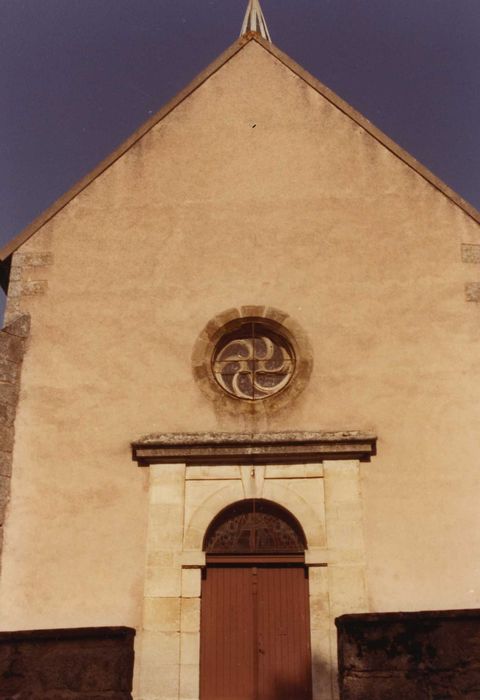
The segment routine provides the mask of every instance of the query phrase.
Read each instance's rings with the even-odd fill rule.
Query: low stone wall
[[[133,665],[133,643],[135,631],[129,628],[94,628],[83,629],[6,632],[0,633],[0,700],[131,700]]]
[[[480,696],[480,610],[475,610],[456,611],[347,615],[337,618],[338,638],[340,695],[342,700],[478,700]]]

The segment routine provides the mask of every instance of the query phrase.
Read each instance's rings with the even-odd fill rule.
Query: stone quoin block
[[[465,284],[465,297],[467,302],[476,302],[476,303],[480,302],[480,282],[469,282]]]
[[[480,264],[480,244],[461,244],[461,253],[462,261],[467,263],[471,263]]]
[[[46,292],[48,285],[47,281],[43,280],[29,280],[21,282],[21,291],[22,295],[27,296],[32,296],[44,294]]]

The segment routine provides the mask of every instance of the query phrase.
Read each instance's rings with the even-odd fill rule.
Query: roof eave
[[[250,32],[235,41],[221,55],[199,74],[183,89],[138,128],[110,154],[46,209],[0,250],[0,262],[4,260],[14,252],[46,223],[62,209],[76,196],[123,155],[139,140],[158,123],[215,73],[251,40],[260,38],[256,32]]]
[[[426,167],[412,156],[378,128],[372,124],[369,120],[322,83],[286,54],[273,44],[265,41],[259,35],[256,39],[262,46],[336,107],[354,121],[374,138],[411,168],[465,212],[469,216],[480,224],[480,211],[465,200]]]
[[[0,250],[0,262],[5,260],[94,180],[125,153],[150,130],[189,96],[243,48],[250,41],[255,41],[362,128],[449,199],[475,221],[480,224],[480,212],[467,202],[447,185],[362,115],[273,44],[263,39],[258,32],[249,32],[238,39],[181,91],[154,115],[144,123],[109,155],[49,207]]]

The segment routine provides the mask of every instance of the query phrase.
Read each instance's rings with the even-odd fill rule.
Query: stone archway
[[[262,499],[244,499],[228,506],[214,517],[205,534],[206,567],[202,577],[200,653],[200,700],[252,700],[260,696],[264,700],[312,700],[312,687],[308,575],[304,554],[307,543],[301,525],[289,511],[276,503]]]
[[[336,697],[336,634],[334,618],[344,613],[368,610],[364,579],[365,566],[359,474],[359,461],[368,461],[375,452],[376,437],[358,432],[344,433],[302,433],[264,434],[184,434],[150,435],[132,445],[133,457],[140,466],[149,467],[149,506],[142,625],[137,634],[134,685],[134,697],[199,699],[202,572],[215,562],[207,561],[203,545],[205,533],[215,516],[230,504],[252,498],[269,500],[288,510],[301,525],[308,545],[304,560],[297,568],[308,567],[308,580],[314,697],[330,700]],[[276,700],[285,691],[289,700],[295,695],[287,681],[276,692]]]

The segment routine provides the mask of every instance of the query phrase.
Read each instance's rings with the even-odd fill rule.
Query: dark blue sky
[[[248,0],[0,0],[0,239],[6,242],[95,165],[227,47],[237,37]],[[480,0],[261,0],[274,43],[344,98],[475,206],[480,209]]]

